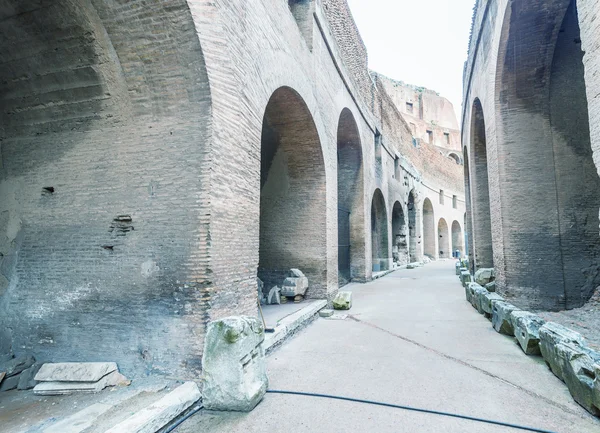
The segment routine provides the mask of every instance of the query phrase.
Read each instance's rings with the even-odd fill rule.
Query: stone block
[[[271,305],[276,304],[281,304],[281,295],[280,297],[281,289],[277,286],[273,286],[270,290],[267,297],[267,304]]]
[[[322,317],[330,317],[334,314],[334,310],[330,309],[323,309],[319,311],[319,316]]]
[[[282,286],[281,291],[282,296],[294,297],[300,295],[304,297],[308,288],[308,279],[300,270],[296,269],[290,269],[290,276],[285,279]]]
[[[19,374],[8,377],[5,377],[0,384],[0,392],[3,392],[12,390],[17,388],[19,381]]]
[[[459,278],[461,281],[462,283],[462,272],[468,272],[468,268],[464,267],[460,267],[459,270],[459,275],[458,273]]]
[[[105,388],[109,386],[124,386],[129,385],[130,382],[121,374],[117,371],[113,371],[97,381],[93,382],[87,382],[81,381],[77,382],[71,381],[49,381],[39,382],[33,389],[34,393],[40,395],[67,395],[75,393],[94,393],[102,391]]]
[[[108,433],[154,433],[159,431],[170,422],[182,413],[200,399],[201,394],[199,389],[195,382],[186,382],[172,391],[156,402],[136,412],[130,417],[105,432]]]
[[[455,274],[459,276],[461,271],[461,263],[457,261],[455,264]]]
[[[505,300],[499,295],[495,293],[487,291],[488,290],[484,288],[485,292],[481,294],[481,307],[483,311],[485,316],[491,319],[493,312],[493,303]]]
[[[481,306],[481,296],[487,292],[483,287],[476,283],[469,283],[468,287],[470,288],[471,292],[471,305],[481,313],[479,314],[483,314],[483,310]]]
[[[539,346],[539,330],[545,321],[535,314],[525,311],[518,310],[511,313],[511,319],[516,339],[524,352],[529,355],[539,355],[541,354]]]
[[[495,277],[494,269],[492,268],[481,268],[476,271],[474,276],[475,282],[483,286],[493,281]]]
[[[514,336],[514,328],[512,322],[511,313],[514,311],[520,311],[517,307],[505,301],[499,301],[493,303],[492,308],[492,325],[495,330],[500,333],[505,335]]]
[[[39,382],[34,379],[39,370],[43,364],[38,362],[33,365],[27,369],[22,372],[19,377],[18,390],[24,390],[33,389],[37,384]]]
[[[333,300],[333,308],[337,310],[349,310],[352,306],[352,292],[348,291],[339,291],[336,295]]]
[[[587,347],[585,340],[580,334],[559,324],[552,322],[547,322],[539,329],[540,343],[540,351],[545,361],[553,373],[560,379],[565,381],[565,360],[560,357],[557,348],[560,342],[575,345],[573,346]]]
[[[560,342],[555,345],[555,351],[557,358],[562,363],[560,370],[568,389],[575,401],[595,416],[600,416],[600,402],[598,399],[598,383],[600,380],[600,353],[588,348],[572,342]]]
[[[493,281],[483,286],[490,292],[496,292],[496,285],[495,281]]]
[[[461,276],[460,274],[461,283],[464,285],[462,286],[466,286],[467,283],[472,282],[471,274],[467,271],[461,271]]]
[[[264,330],[259,320],[254,317],[230,317],[209,323],[205,340],[202,363],[204,376],[203,397],[204,408],[215,410],[238,411],[250,411],[262,400],[268,386],[268,380],[266,372],[266,363],[263,344],[264,338]]]
[[[35,359],[31,356],[21,356],[14,358],[10,359],[0,364],[0,371],[5,372],[7,377],[10,377],[18,374],[30,367],[35,363]]]
[[[67,362],[63,363],[47,363],[43,365],[35,376],[35,380],[40,381],[50,381],[57,382],[62,381],[69,382],[95,382],[117,369],[117,364],[114,362]]]

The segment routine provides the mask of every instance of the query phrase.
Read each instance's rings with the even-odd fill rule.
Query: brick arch
[[[423,235],[424,255],[426,255],[433,259],[434,259],[439,255],[436,251],[436,230],[434,210],[431,200],[428,198],[424,198],[422,209],[423,217]]]
[[[404,265],[408,263],[409,259],[409,237],[407,219],[401,203],[396,200],[391,211],[392,221],[392,252],[394,261],[399,265]]]
[[[364,199],[363,162],[362,147],[357,123],[352,113],[348,108],[344,108],[340,114],[337,129],[337,166],[338,230],[338,282],[342,285],[354,278],[365,279]]]
[[[457,249],[461,254],[461,256],[464,255],[464,239],[463,230],[460,223],[456,220],[453,220],[451,228],[452,248],[452,252],[455,252]]]
[[[309,297],[325,297],[327,288],[326,209],[326,176],[320,140],[311,114],[301,96],[291,87],[281,87],[274,92],[265,109],[261,141],[260,241],[259,250],[259,276],[267,287],[281,283],[285,274],[292,268],[298,268],[309,278]]]
[[[203,54],[186,0],[158,2],[149,10],[144,0],[130,0],[126,5],[98,0],[6,0],[0,7],[1,56],[4,67],[0,72],[0,121],[2,132],[0,211],[0,238],[9,233],[10,252],[1,245],[0,282],[0,329],[11,327],[13,344],[47,361],[66,359],[89,361],[112,358],[129,377],[151,370],[182,378],[197,377],[200,367],[205,320],[211,302],[207,218],[209,212],[207,158],[211,133],[211,95]],[[187,341],[185,347],[168,344],[164,341]],[[124,341],[132,342],[136,349],[119,346]],[[194,306],[183,315],[183,305]]]
[[[389,264],[388,227],[387,209],[384,196],[380,189],[376,189],[373,195],[371,206],[371,234],[373,271],[384,270],[389,269]]]
[[[448,224],[444,218],[440,218],[437,225],[438,245],[438,250],[439,258],[447,258],[452,257],[451,250],[451,240],[449,232]]]
[[[499,187],[502,199],[502,222],[504,230],[504,269],[499,270],[499,290],[514,298],[516,302],[531,308],[562,309],[580,307],[600,284],[599,261],[598,210],[600,206],[600,181],[592,158],[588,106],[577,6],[577,2],[568,0],[516,1],[508,3],[501,34],[496,75],[496,125],[498,140]],[[537,264],[526,271],[522,265],[524,256]],[[536,198],[535,213],[531,208],[531,196]]]

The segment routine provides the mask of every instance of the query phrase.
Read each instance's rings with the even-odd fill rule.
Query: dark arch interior
[[[339,118],[337,134],[337,155],[338,169],[337,173],[338,195],[338,282],[341,287],[353,278],[364,279],[365,275],[363,189],[363,175],[361,143],[357,125],[350,109],[344,109]]]
[[[409,244],[407,225],[403,210],[400,202],[395,202],[392,211],[392,251],[394,262],[398,264],[399,266],[407,264],[409,260]]]
[[[474,177],[472,180],[474,186],[469,186],[472,194],[473,200],[471,204],[473,208],[474,252],[474,262],[475,268],[484,268],[493,267],[492,237],[488,171],[487,152],[487,146],[485,124],[483,109],[479,99],[474,100],[471,118],[471,140]]]
[[[438,242],[439,258],[447,258],[452,256],[450,249],[451,245],[450,244],[450,238],[449,234],[448,225],[444,218],[441,218],[438,223]]]
[[[374,194],[372,201],[371,212],[371,227],[372,249],[372,266],[374,272],[386,270],[389,268],[389,264],[387,216],[384,197],[381,191],[377,189]]]
[[[407,210],[408,216],[409,234],[409,262],[415,262],[419,260],[418,247],[420,243],[418,233],[418,228],[417,219],[418,215],[415,202],[415,198],[412,190],[408,195]]]
[[[309,283],[308,297],[326,297],[327,279],[326,236],[326,189],[324,165],[319,137],[310,113],[301,97],[292,88],[282,87],[271,96],[264,115],[261,143],[261,184],[260,217],[259,275],[267,291],[274,285],[280,285],[291,268],[298,268],[308,277]]]
[[[452,224],[452,251],[454,252],[458,251],[462,257],[464,253],[464,241],[463,232],[461,226],[459,222],[455,220]]]

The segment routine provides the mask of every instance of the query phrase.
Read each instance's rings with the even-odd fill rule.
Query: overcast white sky
[[[476,0],[348,0],[354,18],[367,48],[370,68],[392,78],[437,91],[453,103],[460,125],[460,114],[462,94],[462,76],[464,61],[466,60],[473,7]]]

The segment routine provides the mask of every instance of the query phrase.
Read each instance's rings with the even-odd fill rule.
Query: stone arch
[[[461,160],[460,156],[456,153],[452,152],[451,151],[448,155],[449,158],[455,160],[453,161],[457,162],[455,163],[460,165],[461,164]]]
[[[466,252],[465,252],[468,256],[470,269],[474,269],[474,258],[472,214],[471,193],[470,175],[469,166],[469,159],[467,149],[465,146],[463,153],[464,157],[464,172],[465,194],[465,199],[466,211],[464,217],[465,238]]]
[[[364,279],[365,275],[364,205],[363,160],[361,142],[358,127],[353,114],[348,108],[344,108],[340,114],[337,132],[337,159],[338,167],[337,171],[338,203],[338,279],[340,287],[354,278]]]
[[[420,243],[421,236],[419,226],[419,213],[417,208],[414,189],[409,192],[407,203],[407,209],[409,232],[409,240],[408,244],[409,254],[409,262],[415,262],[421,259],[420,249]]]
[[[451,230],[452,234],[452,252],[459,251],[462,257],[464,253],[464,240],[463,231],[460,224],[457,220],[454,220],[452,224]]]
[[[473,103],[471,114],[471,153],[473,165],[473,178],[468,180],[472,185],[468,186],[471,192],[472,200],[470,204],[472,208],[473,218],[473,246],[474,255],[473,259],[475,269],[493,267],[493,259],[492,236],[490,203],[486,131],[483,109],[480,101],[477,97]]]
[[[324,163],[319,136],[311,114],[303,99],[295,90],[289,87],[281,87],[272,94],[265,110],[261,140],[260,240],[259,249],[259,276],[267,288],[281,283],[291,268],[298,268],[309,278],[309,297],[323,296],[327,289],[326,210],[326,180]]]
[[[438,255],[436,251],[436,241],[435,237],[436,229],[435,224],[434,209],[432,203],[429,198],[425,198],[423,202],[423,235],[424,255],[429,256],[431,259],[435,259]]]
[[[499,187],[502,195],[502,222],[507,234],[504,239],[504,279],[501,273],[499,280],[505,282],[499,287],[524,307],[558,309],[580,307],[600,284],[599,261],[598,210],[600,206],[600,181],[592,157],[588,108],[577,6],[576,1],[552,0],[544,2],[509,2],[505,16],[499,50],[496,83],[497,104],[498,158],[501,175]],[[523,266],[524,257],[535,262],[535,266]],[[530,197],[536,197],[536,206],[532,209]],[[541,27],[531,23],[545,23]]]
[[[438,250],[439,258],[447,258],[452,257],[451,250],[449,231],[448,224],[444,218],[440,218],[437,225],[438,241]]]
[[[374,272],[388,270],[390,265],[388,241],[388,222],[387,213],[384,196],[380,189],[376,189],[372,199],[371,212],[371,230],[372,252],[372,267]]]
[[[399,266],[407,264],[409,260],[409,244],[408,233],[405,215],[401,203],[396,201],[392,209],[392,252],[394,261]]]

